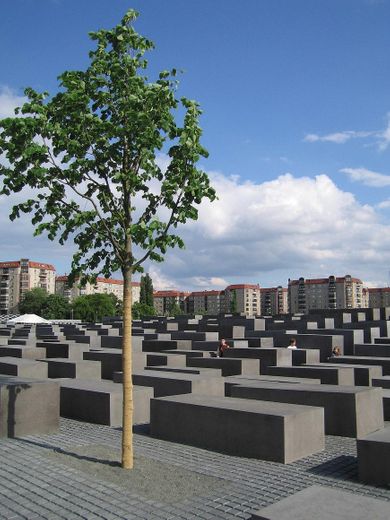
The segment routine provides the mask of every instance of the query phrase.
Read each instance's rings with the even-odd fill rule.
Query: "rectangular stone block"
[[[0,375],[0,437],[21,437],[29,435],[35,435],[55,433],[59,430],[59,426],[60,391],[58,383],[53,381],[46,380],[42,381],[27,378],[6,376]]]
[[[66,359],[44,359],[39,361],[46,363],[48,368],[48,378],[73,378],[84,379],[101,380],[101,365],[99,361],[74,361]]]
[[[390,485],[390,427],[386,427],[363,438],[357,440],[358,472],[359,476],[359,480],[365,483],[373,485]],[[390,507],[387,503],[388,511],[388,518],[390,518]],[[374,518],[371,514],[366,518]]]
[[[47,366],[39,361],[21,358],[8,357],[4,356],[5,357],[0,357],[0,374],[7,375],[22,377],[43,379],[48,377],[47,370]]]
[[[381,366],[371,365],[347,364],[343,364],[343,367],[348,367],[353,369],[354,373],[354,384],[357,386],[372,386],[372,382],[373,378],[381,377],[383,371]],[[338,366],[337,363],[332,363],[333,358],[332,357],[327,365],[332,366]]]
[[[383,375],[390,375],[390,358],[385,357],[381,357],[371,356],[373,357],[365,356],[342,356],[338,357],[332,358],[332,363],[345,364],[354,364],[373,365],[382,366],[383,370]]]
[[[282,348],[256,348],[250,347],[248,348],[240,348],[228,349],[225,353],[225,358],[241,358],[258,359],[261,361],[260,370],[262,374],[267,374],[267,366],[291,366],[292,362],[292,354],[290,349]]]
[[[239,399],[188,394],[155,399],[151,400],[151,432],[152,436],[171,441],[188,444],[237,456],[242,456],[284,463],[289,463],[324,449],[323,409],[296,405]]]
[[[148,386],[154,388],[154,397],[160,397],[190,393],[202,395],[219,396],[224,396],[224,383],[222,378],[217,376],[208,376],[193,374],[177,373],[169,372],[165,373],[160,371],[147,370],[143,372],[133,373],[133,384],[141,386]]]
[[[46,357],[46,349],[40,347],[18,346],[0,346],[0,357],[15,357],[27,359],[32,359],[34,360],[44,358]]]
[[[351,437],[364,436],[383,427],[383,413],[382,390],[373,388],[327,385],[313,385],[277,383],[263,381],[247,385],[243,383],[230,389],[231,396],[246,399],[254,399],[312,406],[319,406],[324,408],[325,426],[325,434]]]
[[[106,381],[102,381],[96,382],[88,380],[74,380],[61,381],[61,416],[84,421],[96,424],[101,424],[116,427],[122,427],[122,413],[123,401],[122,386],[112,382]],[[148,388],[141,388],[134,385],[133,390],[134,411],[133,414],[133,425],[149,423],[150,418],[150,400],[153,396],[153,390]]]
[[[212,368],[222,370],[222,377],[242,374],[258,375],[260,372],[260,361],[257,359],[247,359],[229,358],[225,357],[221,358],[213,357],[207,358],[187,358],[187,366],[191,367]]]
[[[317,366],[309,366],[277,367],[269,366],[266,371],[268,375],[282,375],[290,377],[297,377],[320,378],[322,384],[345,385],[354,385],[354,373],[352,368],[336,367],[328,367],[324,364],[320,364]]]
[[[385,501],[344,491],[337,489],[320,486],[311,486],[272,505],[262,509],[252,515],[251,520],[347,520],[388,520],[389,516],[389,503]]]

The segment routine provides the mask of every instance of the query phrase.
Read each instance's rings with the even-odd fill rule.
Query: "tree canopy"
[[[76,298],[73,303],[74,318],[89,322],[96,322],[101,321],[103,317],[113,316],[117,315],[116,299],[115,295],[105,293],[101,294],[97,293],[98,294],[82,295]]]
[[[152,81],[144,74],[148,64],[144,54],[154,48],[153,42],[135,32],[133,25],[138,15],[130,9],[117,26],[109,30],[102,29],[89,34],[96,46],[89,54],[89,66],[84,70],[66,71],[59,76],[59,91],[51,97],[47,92],[40,93],[31,88],[24,90],[28,100],[17,112],[17,116],[0,120],[0,154],[4,154],[7,163],[0,166],[1,194],[6,196],[28,189],[27,200],[14,205],[10,219],[18,218],[21,213],[31,213],[36,235],[46,233],[50,240],[58,239],[62,245],[71,237],[77,248],[72,261],[72,277],[89,274],[109,276],[119,269],[124,277],[123,302],[123,404],[122,467],[129,468],[133,466],[132,440],[131,323],[131,281],[133,272],[141,270],[144,260],[162,261],[168,247],[185,247],[176,229],[188,220],[198,218],[198,206],[204,198],[214,200],[215,192],[206,173],[197,167],[197,162],[208,154],[200,142],[202,132],[199,124],[200,108],[197,102],[177,95],[177,70],[164,70]],[[168,157],[168,166],[164,168],[160,160],[162,153]]]
[[[68,301],[63,296],[56,294],[48,294],[44,289],[37,287],[25,293],[23,299],[19,305],[19,311],[23,314],[36,314],[46,319],[70,319],[71,307]]]

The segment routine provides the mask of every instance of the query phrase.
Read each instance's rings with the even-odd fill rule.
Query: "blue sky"
[[[198,100],[204,112],[201,122],[204,132],[203,142],[211,155],[202,165],[209,172],[221,198],[216,205],[202,205],[199,221],[182,230],[188,248],[183,252],[172,251],[164,264],[148,266],[158,286],[187,289],[223,287],[225,283],[252,282],[265,286],[287,284],[287,278],[352,274],[372,285],[388,285],[390,273],[390,66],[390,2],[386,0],[248,0],[239,3],[231,0],[134,0],[130,2],[119,0],[2,0],[0,24],[0,116],[19,100],[25,86],[54,93],[57,88],[56,78],[63,70],[85,68],[90,44],[88,31],[115,26],[130,6],[141,12],[135,29],[153,40],[157,48],[149,55],[150,77],[158,70],[174,67],[183,70],[179,93]],[[69,270],[72,245],[61,248],[42,239],[31,239],[27,223],[5,224],[6,201],[0,204],[3,236],[0,260],[12,260],[27,255],[32,259],[54,263],[60,275]]]

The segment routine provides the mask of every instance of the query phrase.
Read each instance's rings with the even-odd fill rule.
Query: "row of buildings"
[[[123,286],[123,280],[97,277],[95,284],[87,283],[84,287],[77,284],[69,287],[67,276],[56,276],[56,271],[54,266],[50,264],[31,261],[28,259],[22,259],[17,261],[4,262],[0,262],[0,314],[13,314],[18,312],[19,303],[23,300],[24,295],[26,292],[38,287],[42,288],[49,294],[57,293],[72,301],[79,296],[99,293],[114,294],[120,299],[122,299]],[[140,282],[133,282],[132,287],[133,302],[139,301],[140,297]]]
[[[279,287],[263,288],[256,284],[242,284],[230,285],[223,290],[186,292],[174,290],[154,291],[154,306],[157,314],[165,314],[178,307],[186,314],[212,314],[238,312],[248,315],[272,315],[289,313],[306,313],[313,309],[342,309],[390,306],[390,288],[365,288],[359,279],[347,275],[343,277],[328,276],[328,278],[288,280],[288,288]],[[123,281],[118,279],[97,278],[94,284],[88,283],[84,286],[74,285],[70,287],[67,276],[57,276],[54,265],[22,259],[18,261],[0,262],[0,314],[9,314],[18,312],[18,306],[26,291],[41,286],[48,294],[57,293],[72,301],[78,296],[97,293],[111,293],[122,299]],[[134,303],[140,300],[140,282],[133,282],[132,295]]]
[[[289,279],[287,288],[279,287],[263,288],[258,285],[244,284],[231,285],[220,291],[206,291],[189,293],[177,291],[157,291],[154,295],[155,307],[158,313],[165,314],[173,305],[177,305],[186,313],[200,313],[215,314],[234,311],[251,315],[271,315],[291,313],[306,313],[314,309],[345,309],[390,306],[390,288],[365,288],[361,280],[348,275],[341,277],[330,276],[326,278],[310,279],[300,278],[296,280]]]

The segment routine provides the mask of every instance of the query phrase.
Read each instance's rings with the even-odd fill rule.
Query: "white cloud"
[[[310,273],[326,276],[330,274],[342,275],[350,272],[355,276],[375,279],[380,271],[386,272],[390,263],[390,226],[383,223],[373,207],[360,204],[353,195],[338,188],[327,175],[320,175],[314,178],[301,177],[285,174],[272,181],[257,183],[226,177],[220,173],[212,173],[211,177],[220,199],[212,203],[204,202],[201,206],[198,221],[189,223],[180,230],[186,244],[186,251],[171,251],[162,267],[167,275],[176,278],[178,286],[190,288],[195,286],[205,288],[205,281],[217,276],[229,282],[251,282],[266,285],[281,283],[286,286],[288,277],[306,276]]]
[[[305,142],[330,142],[338,144],[343,144],[348,141],[355,138],[360,138],[367,137],[373,134],[373,132],[344,131],[340,132],[337,132],[321,136],[317,134],[307,134],[304,139]]]
[[[346,174],[347,174],[352,181],[356,182],[360,182],[365,185],[375,187],[383,187],[390,186],[390,175],[383,174],[369,170],[365,168],[344,168],[339,171]]]
[[[380,151],[384,151],[390,146],[390,112],[386,116],[387,121],[385,130],[365,131],[353,131],[355,130],[340,131],[323,135],[312,133],[306,134],[303,140],[310,143],[319,142],[329,142],[337,144],[343,144],[353,139],[372,137],[374,142],[373,143]],[[370,147],[370,144],[365,145]]]
[[[26,97],[17,95],[13,90],[6,86],[0,86],[0,119],[8,117],[12,117],[15,116],[15,111],[14,113],[15,108],[21,106],[26,102]]]
[[[388,200],[383,201],[378,204],[377,203],[377,207],[380,209],[383,209],[390,208],[390,199],[386,199]]]

